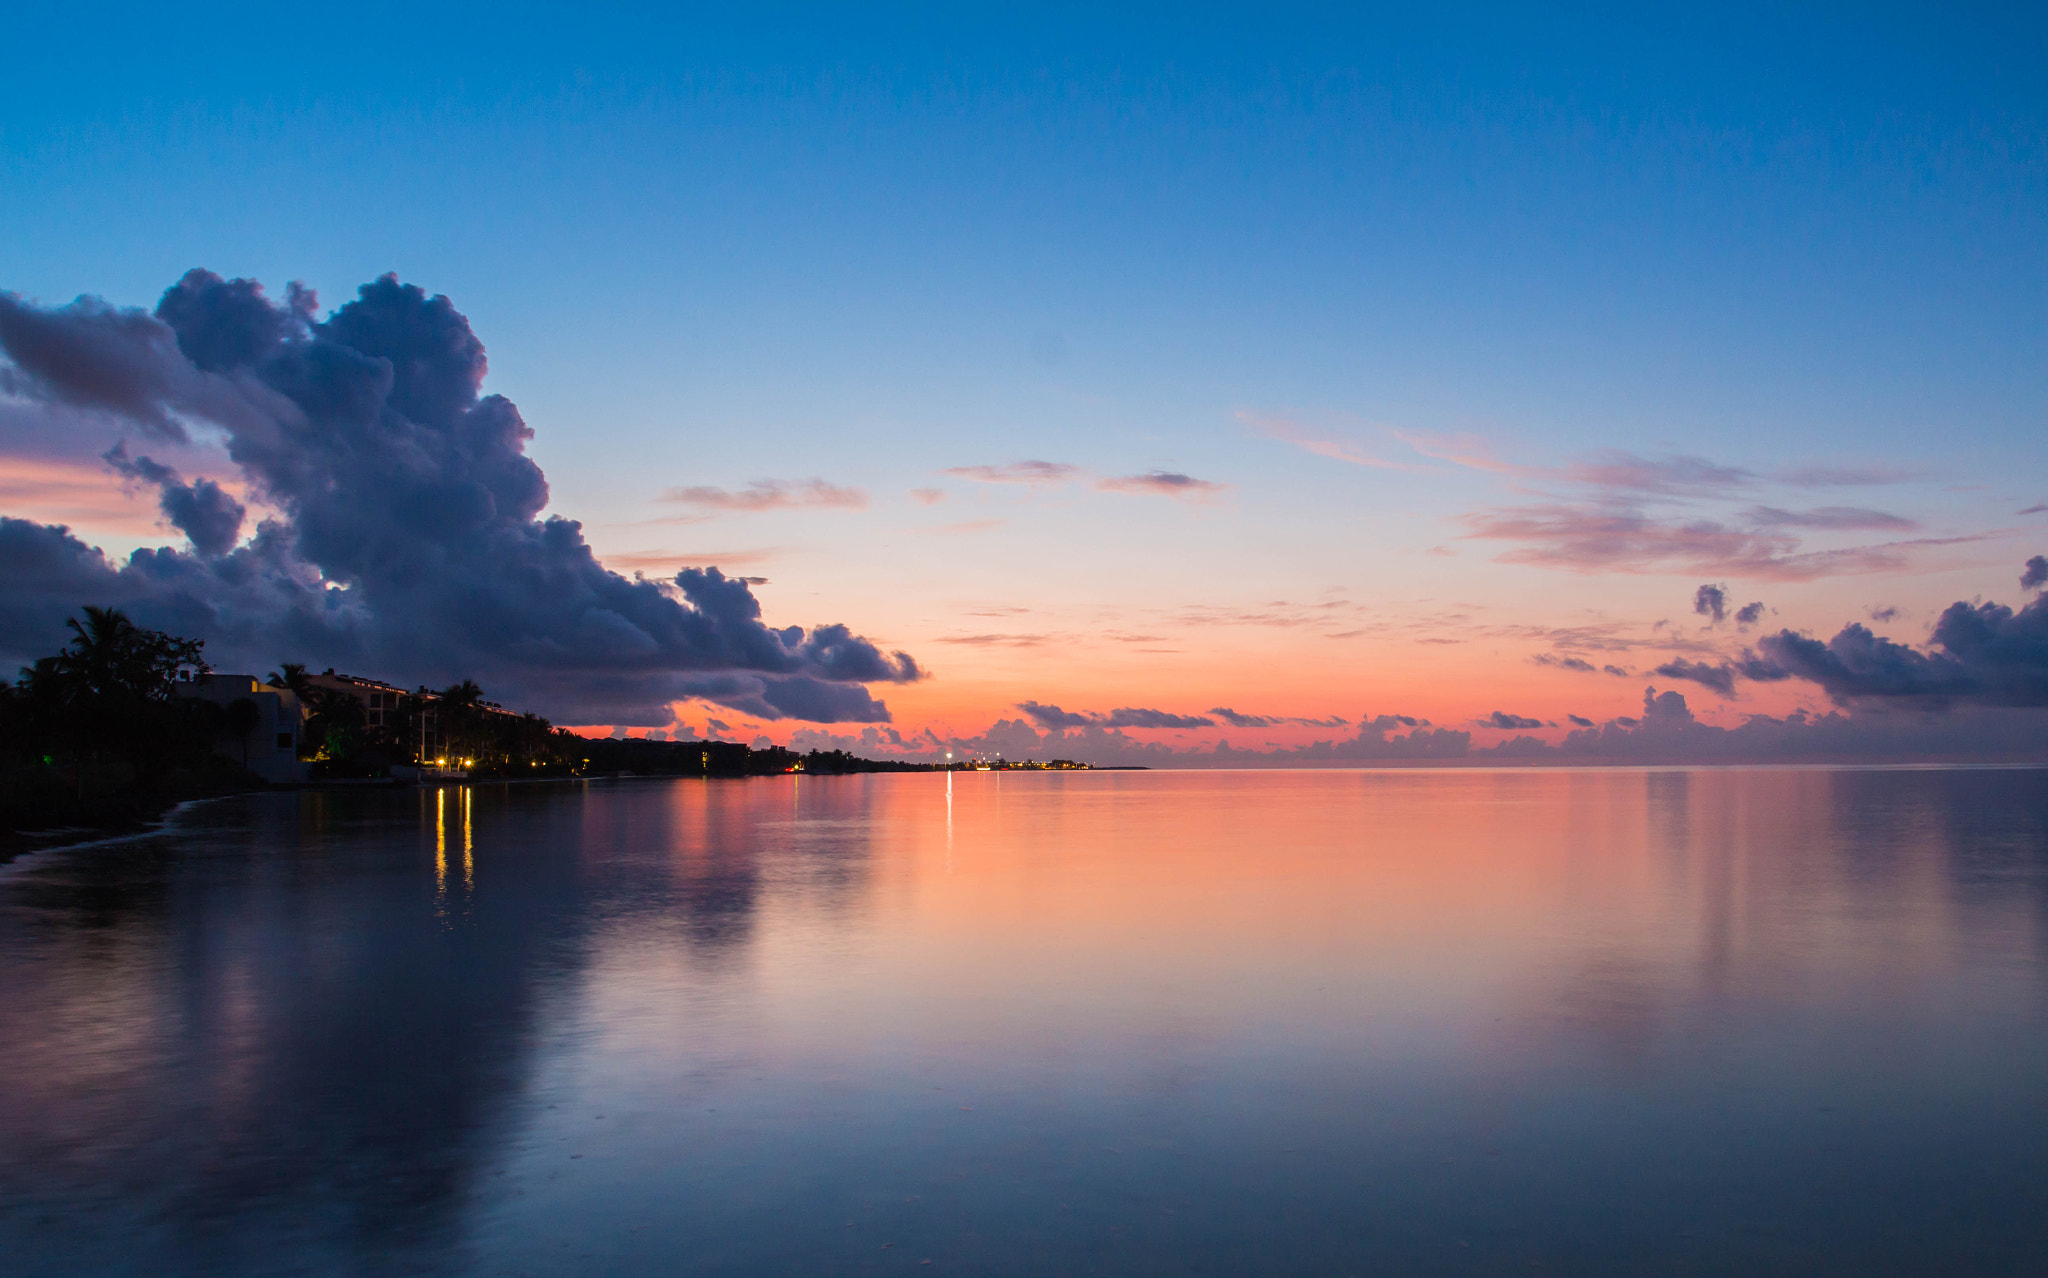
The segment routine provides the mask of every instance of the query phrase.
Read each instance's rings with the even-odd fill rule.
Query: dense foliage
[[[215,741],[233,730],[230,711],[205,701],[174,696],[177,680],[206,673],[202,642],[141,628],[117,610],[88,607],[68,623],[74,637],[61,652],[35,661],[12,687],[0,685],[0,832],[58,827],[116,828],[162,809],[169,802],[240,787],[251,780],[244,771],[215,752]]]

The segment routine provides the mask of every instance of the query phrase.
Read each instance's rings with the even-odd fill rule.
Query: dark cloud
[[[1696,590],[1693,606],[1694,614],[1710,616],[1712,624],[1717,624],[1725,620],[1727,609],[1727,590],[1723,585],[1703,584]]]
[[[709,486],[674,488],[664,492],[660,501],[718,510],[748,512],[795,508],[865,509],[868,495],[861,489],[831,485],[822,479],[814,478],[806,481],[763,479],[751,481],[745,489],[735,491]]]
[[[1017,704],[1016,708],[1024,712],[1030,719],[1041,727],[1056,728],[1082,727],[1094,722],[1088,714],[1068,712],[1057,706],[1047,705],[1028,700]]]
[[[1818,684],[1838,703],[1901,701],[1938,704],[1955,703],[2005,707],[2048,707],[2048,595],[2016,611],[2002,604],[1956,602],[1940,615],[1926,652],[1880,636],[1853,622],[1826,642],[1788,630],[1759,639],[1756,654],[1742,663],[1743,674],[1756,679],[1798,678]]]
[[[181,481],[176,471],[145,456],[129,458],[124,444],[119,444],[102,458],[119,474],[138,482],[156,485],[159,489],[159,507],[169,524],[185,534],[196,552],[209,558],[225,554],[237,543],[246,513],[245,507],[219,487],[215,481],[203,477],[188,484]]]
[[[1218,707],[1210,709],[1207,713],[1221,720],[1227,725],[1240,728],[1276,726],[1284,724],[1291,724],[1314,727],[1333,727],[1346,726],[1349,721],[1341,716],[1330,716],[1318,719],[1294,716],[1267,716],[1243,714],[1228,708]]]
[[[1057,706],[1046,705],[1032,701],[1017,702],[1017,708],[1042,727],[1053,728],[1097,727],[1111,729],[1127,728],[1150,729],[1184,729],[1216,726],[1213,720],[1202,716],[1179,715],[1155,709],[1132,707],[1119,708],[1106,713],[1083,713],[1067,712]]]
[[[1666,678],[1682,679],[1698,683],[1725,697],[1733,697],[1736,670],[1728,664],[1716,665],[1679,658],[1654,667],[1652,674]]]
[[[2035,590],[2048,586],[2048,557],[2037,555],[2027,560],[2019,583],[2022,589]]]
[[[1593,673],[1597,668],[1590,662],[1581,658],[1558,653],[1538,653],[1530,659],[1537,664],[1576,672]]]
[[[1495,710],[1491,715],[1474,721],[1477,726],[1501,729],[1531,729],[1545,726],[1541,720]]]
[[[123,605],[143,623],[207,639],[215,664],[260,666],[287,658],[358,668],[406,683],[474,677],[502,699],[572,723],[668,724],[670,701],[698,695],[763,717],[873,722],[889,715],[861,684],[916,680],[923,672],[905,653],[887,654],[842,626],[769,628],[747,583],[711,568],[687,569],[665,583],[625,578],[598,563],[575,521],[540,516],[549,496],[544,476],[523,450],[532,434],[508,399],[481,394],[484,348],[449,301],[385,276],[320,323],[302,290],[275,306],[254,283],[193,271],[167,292],[154,315],[83,301],[52,311],[0,300],[0,335],[10,393],[112,412],[164,437],[177,437],[182,419],[206,419],[225,431],[228,452],[253,490],[280,513],[244,545],[219,554],[229,512],[222,493],[193,484],[165,508],[202,554],[144,549],[116,569],[61,530],[8,521],[4,533],[25,552],[0,560],[0,594],[8,598],[0,649],[18,661],[57,646],[64,617],[87,601]]]
[[[1615,677],[1624,678],[1633,677],[1631,670],[1611,664],[1601,666],[1602,672]]]
[[[1756,623],[1762,615],[1765,606],[1760,600],[1745,605],[1735,613],[1735,618],[1739,627],[1746,628]]]
[[[1180,498],[1209,499],[1228,491],[1230,485],[1195,478],[1182,473],[1154,470],[1140,475],[1108,478],[1099,481],[1095,487],[1103,491],[1160,495]]]
[[[1870,620],[1881,623],[1885,623],[1894,620],[1899,616],[1901,611],[1897,606],[1874,606],[1866,610]]]
[[[1221,720],[1229,726],[1243,728],[1274,726],[1286,722],[1283,717],[1242,714],[1231,709],[1222,707],[1209,709],[1209,714]]]
[[[179,355],[173,332],[140,310],[118,310],[94,298],[82,297],[63,308],[39,309],[13,293],[0,293],[0,343],[13,367],[0,373],[0,391],[116,413],[132,421],[153,437],[182,443],[189,437],[174,412],[191,395],[200,373]]]
[[[1589,727],[1593,726],[1593,720],[1575,714],[1571,714],[1567,716],[1569,722],[1582,727]]]
[[[2037,504],[2022,509],[2015,513],[2021,516],[2042,513],[2048,513],[2048,504]]]

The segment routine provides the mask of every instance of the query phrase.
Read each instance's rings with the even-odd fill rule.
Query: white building
[[[237,701],[249,701],[255,708],[255,722],[245,734],[225,728],[215,744],[220,753],[247,767],[268,782],[279,783],[306,781],[310,766],[297,758],[304,713],[298,696],[287,688],[275,687],[249,675],[211,674],[177,684],[177,695],[208,700],[230,712]]]

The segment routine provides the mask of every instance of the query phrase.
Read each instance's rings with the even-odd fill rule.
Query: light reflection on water
[[[0,873],[0,1250],[18,1273],[1452,1273],[2043,1273],[2048,1262],[2048,773],[2026,770],[1525,771],[1341,773],[962,774],[298,793],[203,806],[173,835],[28,862]]]

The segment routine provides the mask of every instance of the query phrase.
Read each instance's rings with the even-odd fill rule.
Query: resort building
[[[304,713],[299,697],[289,689],[272,686],[253,676],[215,673],[177,684],[176,695],[206,700],[223,707],[225,723],[215,745],[220,753],[246,766],[264,780],[275,783],[304,781],[309,767],[297,758]],[[248,709],[237,709],[238,703],[247,703]]]

